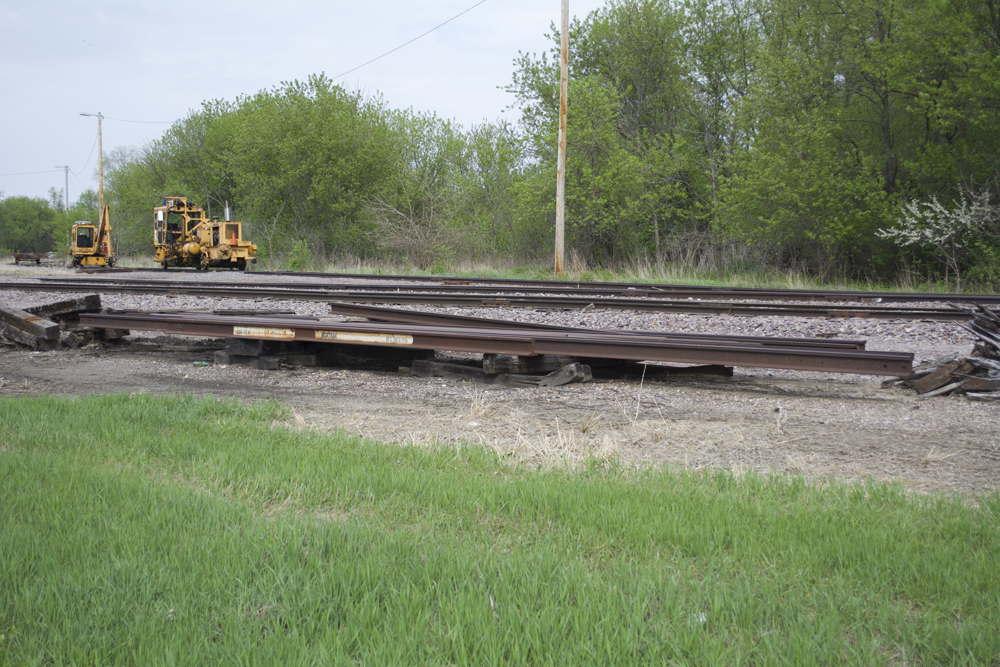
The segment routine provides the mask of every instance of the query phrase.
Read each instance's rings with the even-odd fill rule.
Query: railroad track
[[[837,316],[846,308],[797,304],[743,304],[661,299],[644,296],[617,297],[590,292],[586,296],[533,294],[478,294],[448,287],[472,287],[437,285],[432,290],[404,291],[409,285],[388,292],[385,285],[360,291],[357,285],[299,284],[288,286],[207,283],[190,281],[114,280],[77,280],[55,279],[31,283],[5,282],[5,288],[50,291],[155,293],[230,298],[327,301],[335,314],[366,318],[364,322],[271,313],[227,315],[198,312],[155,312],[133,311],[80,315],[81,325],[114,329],[149,330],[186,335],[310,343],[358,345],[525,356],[554,355],[578,358],[756,367],[841,373],[906,376],[912,373],[913,354],[864,350],[864,341],[692,334],[665,332],[611,331],[517,323],[451,315],[405,311],[346,303],[362,301],[567,308],[594,307],[639,310]],[[897,317],[955,317],[955,309],[899,308],[882,305],[851,305],[856,316]],[[969,313],[956,311],[964,319]]]
[[[592,308],[713,315],[718,314],[745,316],[791,316],[815,318],[856,318],[953,321],[968,321],[968,312],[949,306],[928,307],[924,306],[910,307],[877,303],[852,303],[835,305],[788,303],[771,304],[730,301],[705,300],[701,297],[665,298],[676,293],[629,290],[624,297],[620,289],[602,289],[598,287],[572,288],[554,294],[545,289],[442,284],[434,285],[360,286],[356,284],[298,283],[271,284],[267,283],[240,283],[226,284],[181,280],[41,278],[38,282],[1,282],[7,289],[50,291],[145,293],[223,298],[268,299],[386,304],[417,304],[473,308],[480,307],[511,307],[545,309],[575,309]]]
[[[1000,304],[1000,294],[980,294],[883,292],[852,290],[821,290],[683,285],[674,284],[516,279],[443,277],[419,277],[404,275],[358,274],[309,272],[254,271],[253,275],[289,276],[328,280],[346,279],[370,282],[408,282],[431,283],[451,287],[466,286],[489,287],[497,293],[502,289],[524,292],[524,288],[537,288],[547,293],[575,290],[580,293],[596,292],[644,292],[681,298],[759,300],[774,301],[814,301],[900,303],[929,302],[950,302]],[[153,271],[163,274],[162,269],[130,269],[129,271]],[[114,276],[114,270],[104,270],[96,273]]]

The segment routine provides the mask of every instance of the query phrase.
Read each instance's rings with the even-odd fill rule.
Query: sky
[[[278,2],[219,0],[177,0],[167,3],[139,0],[0,0],[0,191],[5,196],[48,197],[49,188],[65,188],[64,164],[70,166],[69,193],[71,204],[85,188],[97,188],[97,112],[102,114],[104,156],[117,146],[138,146],[157,138],[174,122],[210,99],[231,99],[323,72],[343,87],[370,95],[381,94],[390,107],[434,113],[464,126],[504,118],[517,119],[517,111],[505,111],[515,100],[501,88],[510,83],[518,52],[541,54],[553,45],[545,36],[561,17],[561,0],[451,0],[401,1],[285,0]],[[604,5],[604,0],[569,0],[570,16],[584,17]],[[463,13],[459,17],[416,41],[364,67],[338,77]]]

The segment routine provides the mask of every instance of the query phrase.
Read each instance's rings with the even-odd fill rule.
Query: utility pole
[[[67,217],[69,214],[69,196],[68,185],[69,167],[68,165],[60,166],[57,165],[56,168],[64,169],[65,173],[65,193],[66,207]]]
[[[565,188],[568,80],[568,34],[569,16],[568,0],[562,0],[561,35],[560,92],[559,126],[557,168],[556,219],[555,242],[555,273],[557,277],[562,275],[564,267]]]
[[[69,196],[68,185],[69,167],[68,165],[58,166],[57,164],[56,168],[64,169],[65,177],[65,189],[66,207],[65,211],[67,224],[66,231],[67,229],[67,247],[71,247],[72,243],[72,235],[71,228],[69,224],[70,220],[69,205]]]
[[[99,160],[99,210],[98,214],[99,218],[103,215],[104,206],[103,187],[103,160],[102,137],[102,121],[103,117],[100,111],[96,114],[86,113],[79,114],[82,116],[96,116],[98,119],[98,138]]]

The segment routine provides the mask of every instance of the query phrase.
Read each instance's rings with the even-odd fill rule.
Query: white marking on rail
[[[413,337],[409,335],[383,334],[375,333],[349,332],[344,332],[320,330],[316,330],[315,335],[317,339],[335,340],[350,342],[402,345],[413,345]]]
[[[233,331],[234,336],[240,336],[258,338],[287,339],[294,339],[295,335],[294,329],[265,327],[234,326]]]

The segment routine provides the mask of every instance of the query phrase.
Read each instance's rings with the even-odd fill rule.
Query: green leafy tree
[[[45,199],[22,196],[15,196],[0,200],[0,248],[6,252],[21,253],[36,253],[54,251],[57,240],[59,225],[57,213]]]
[[[234,198],[249,217],[266,223],[278,218],[281,228],[287,230],[285,247],[291,248],[291,239],[305,239],[319,251],[363,255],[374,251],[365,216],[367,202],[380,191],[397,163],[389,115],[380,99],[365,100],[360,94],[348,92],[322,75],[312,76],[305,82],[294,81],[276,89],[238,100],[227,136],[226,163],[234,182]]]
[[[234,201],[234,183],[227,159],[232,147],[232,136],[236,104],[219,100],[203,103],[201,111],[192,111],[183,119],[176,122],[156,143],[155,149],[166,156],[170,163],[169,178],[171,187],[177,191],[186,193],[199,205],[205,208],[208,216],[219,215],[228,201]]]
[[[379,233],[379,243],[389,251],[403,255],[410,262],[425,271],[435,265],[446,265],[461,251],[470,245],[474,230],[469,225],[466,211],[467,191],[461,188],[461,177],[468,171],[465,138],[457,127],[430,114],[403,112],[395,116],[395,134],[399,140],[394,176],[386,182],[381,192],[371,200],[369,209]]]
[[[475,245],[490,257],[495,259],[513,255],[532,255],[534,242],[524,236],[521,228],[516,225],[517,205],[517,186],[523,177],[525,149],[524,143],[511,123],[502,121],[473,126],[465,136],[464,163],[458,174],[458,186],[465,194],[464,205],[471,233],[480,240]]]

